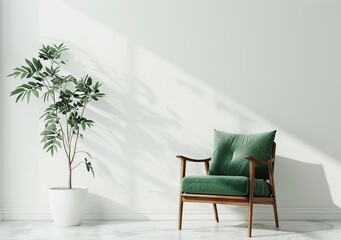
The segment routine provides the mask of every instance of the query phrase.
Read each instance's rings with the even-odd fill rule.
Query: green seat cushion
[[[267,160],[271,158],[272,150],[276,131],[252,134],[236,134],[214,130],[214,144],[212,158],[210,162],[209,175],[247,176],[249,176],[249,161],[245,159],[245,156],[251,156],[257,160]],[[255,168],[255,178],[264,179],[268,179],[268,170],[267,165],[263,165],[257,164]]]
[[[186,193],[199,194],[226,195],[233,196],[249,196],[249,178],[244,176],[229,176],[202,175],[198,176],[188,176],[182,179],[182,192]],[[269,197],[271,193],[269,183],[262,179],[254,179],[254,196],[263,197]]]

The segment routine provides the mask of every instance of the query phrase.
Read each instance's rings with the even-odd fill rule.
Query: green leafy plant
[[[98,82],[94,82],[90,76],[86,75],[78,79],[71,75],[62,75],[62,68],[67,62],[60,59],[62,54],[69,49],[63,44],[43,46],[39,49],[38,58],[32,58],[32,60],[25,59],[26,64],[20,67],[15,68],[8,77],[19,77],[26,82],[17,87],[11,92],[11,96],[16,96],[16,102],[26,100],[29,102],[32,95],[43,100],[43,101],[52,103],[46,109],[41,117],[45,123],[45,127],[41,134],[42,138],[43,148],[53,156],[59,148],[64,149],[68,162],[69,177],[68,180],[68,189],[72,189],[72,171],[81,164],[84,163],[88,172],[92,172],[93,176],[95,176],[91,163],[88,159],[92,158],[88,152],[82,151],[77,151],[79,138],[83,138],[85,131],[93,125],[94,121],[85,117],[85,110],[89,103],[93,101],[97,101],[105,95],[100,90],[101,84]],[[86,154],[88,158],[85,157],[83,161],[76,163],[75,158],[76,154]]]

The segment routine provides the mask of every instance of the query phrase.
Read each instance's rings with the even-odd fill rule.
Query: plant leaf
[[[95,175],[91,162],[89,162],[85,157],[85,162],[86,168],[88,172],[91,171],[93,175],[94,178],[95,176]]]
[[[32,72],[36,72],[37,71],[33,63],[32,63],[27,59],[25,59],[26,63],[28,64],[32,71]]]
[[[39,97],[39,93],[36,89],[32,89],[32,93],[37,97]]]
[[[42,65],[40,61],[34,58],[33,59],[33,63],[35,66],[37,70],[37,71],[41,70],[43,66]]]

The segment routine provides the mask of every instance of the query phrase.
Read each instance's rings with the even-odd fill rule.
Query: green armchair
[[[230,204],[248,206],[248,236],[251,237],[252,226],[253,204],[268,204],[273,206],[276,227],[279,228],[274,181],[274,168],[276,144],[274,141],[276,131],[252,134],[235,134],[223,132],[215,130],[214,135],[214,148],[212,158],[202,159],[193,159],[180,155],[176,156],[181,160],[180,179],[179,211],[178,222],[178,230],[182,229],[183,202],[199,202],[212,203],[216,221],[219,222],[217,204]],[[206,175],[189,176],[185,176],[187,162],[200,162],[204,163]]]

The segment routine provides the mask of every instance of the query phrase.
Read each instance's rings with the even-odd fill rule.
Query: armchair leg
[[[178,230],[181,230],[182,228],[182,221],[183,207],[183,203],[181,195],[179,198],[179,205],[178,220]]]
[[[251,237],[252,228],[252,224],[253,210],[253,204],[251,201],[249,204],[249,209],[248,224],[248,237]]]
[[[219,218],[217,209],[217,205],[214,203],[213,202],[213,206],[215,217],[216,222],[219,223]]]
[[[276,198],[274,198],[273,204],[274,216],[275,220],[276,228],[279,228],[279,224],[278,215],[277,209]]]

